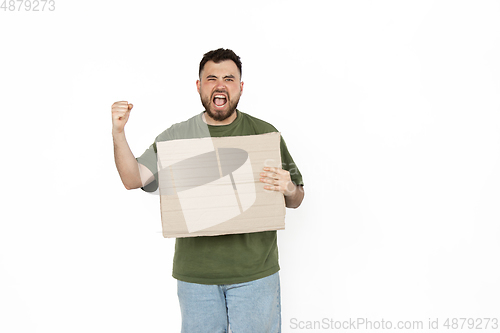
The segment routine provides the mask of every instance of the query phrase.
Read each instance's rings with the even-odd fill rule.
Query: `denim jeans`
[[[228,332],[237,333],[281,333],[281,311],[279,271],[273,275],[249,282],[225,285],[210,285],[190,283],[178,280],[178,294],[182,318],[182,333],[224,333]]]

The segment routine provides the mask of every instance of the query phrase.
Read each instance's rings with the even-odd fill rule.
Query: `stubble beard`
[[[233,101],[229,99],[229,95],[228,98],[227,103],[229,103],[229,109],[226,111],[212,111],[211,106],[212,100],[210,99],[213,95],[208,98],[203,98],[200,94],[202,105],[204,106],[205,110],[207,113],[213,120],[218,121],[222,121],[232,116],[236,110],[239,100],[239,98]]]

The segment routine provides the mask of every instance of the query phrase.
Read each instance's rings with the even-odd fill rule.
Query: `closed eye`
[[[223,80],[227,82],[233,82],[235,80],[235,76],[233,75],[228,75],[223,77]],[[213,81],[217,80],[217,76],[214,75],[210,75],[206,77],[207,81]]]

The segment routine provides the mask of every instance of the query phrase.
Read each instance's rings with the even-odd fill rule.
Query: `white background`
[[[113,161],[110,104],[121,99],[135,104],[126,131],[132,151],[138,157],[161,131],[202,111],[195,85],[199,62],[205,52],[221,47],[232,48],[243,60],[244,92],[238,109],[274,124],[281,132],[304,177],[306,196],[301,208],[287,211],[287,230],[279,231],[283,332],[298,331],[290,324],[324,319],[421,320],[455,317],[499,317],[500,309],[500,25],[500,1],[68,1],[56,0],[55,12],[0,11],[0,77],[2,208],[0,231],[0,332],[180,332],[180,318],[175,281],[171,276],[174,240],[162,238],[158,196],[123,189]]]

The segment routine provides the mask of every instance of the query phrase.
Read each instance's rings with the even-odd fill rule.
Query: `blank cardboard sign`
[[[277,230],[284,229],[285,208],[284,197],[280,192],[264,190],[264,183],[260,183],[260,174],[265,166],[274,167],[281,167],[280,143],[280,133],[275,132],[258,135],[223,137],[213,137],[165,141],[157,143],[160,200],[163,237],[180,237],[209,236]]]

